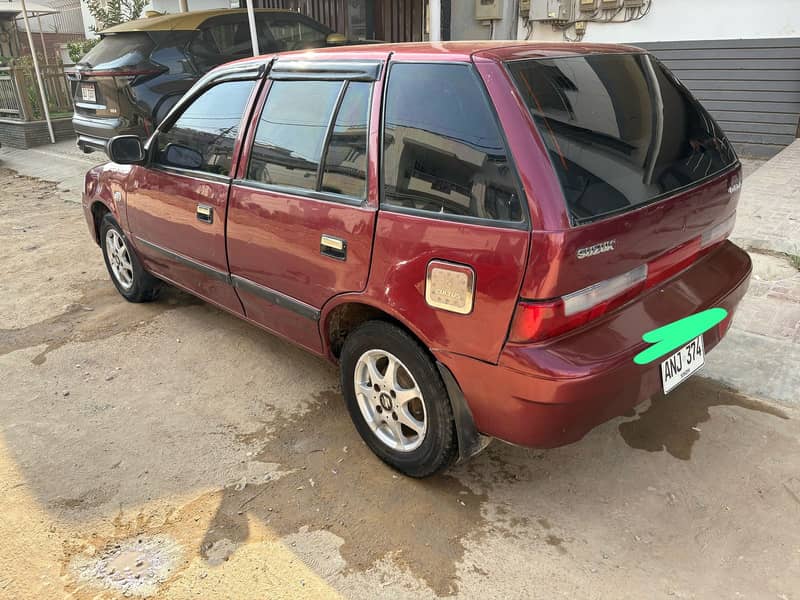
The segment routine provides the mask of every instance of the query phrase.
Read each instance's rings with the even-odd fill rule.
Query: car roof
[[[262,62],[275,56],[279,58],[308,60],[343,59],[385,59],[391,52],[393,60],[442,61],[467,61],[483,59],[497,62],[504,61],[538,58],[574,56],[592,54],[612,54],[645,52],[640,48],[625,45],[558,42],[507,41],[458,41],[449,42],[378,43],[362,45],[329,47],[306,50],[285,52],[238,60],[236,64],[251,62]]]
[[[212,10],[192,11],[183,13],[163,14],[138,19],[107,28],[99,32],[101,35],[127,32],[168,31],[185,30],[195,30],[204,22],[213,17],[241,14],[246,15],[246,9],[210,9]],[[255,13],[270,13],[300,16],[296,12],[279,9],[256,9]]]

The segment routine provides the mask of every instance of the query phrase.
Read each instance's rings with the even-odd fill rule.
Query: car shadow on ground
[[[497,442],[471,461],[424,481],[400,476],[373,456],[356,434],[335,384],[335,375],[319,362],[288,344],[174,290],[167,290],[159,304],[131,308],[99,284],[86,298],[59,316],[16,333],[5,341],[5,351],[46,344],[45,352],[33,355],[31,369],[45,369],[45,359],[67,343],[110,342],[112,337],[129,336],[168,310],[181,320],[187,348],[198,345],[189,332],[213,332],[214,340],[227,340],[218,350],[225,356],[249,357],[227,379],[235,381],[252,364],[269,364],[289,382],[308,377],[309,370],[322,369],[321,382],[328,384],[289,411],[281,403],[282,379],[272,380],[275,405],[263,400],[254,405],[251,388],[232,385],[226,394],[225,378],[212,381],[218,414],[190,390],[180,409],[192,413],[189,425],[210,421],[198,435],[218,434],[220,447],[227,445],[246,455],[247,472],[214,486],[220,468],[234,470],[230,463],[214,466],[215,457],[198,454],[215,448],[186,433],[185,426],[170,418],[159,424],[159,437],[147,432],[157,415],[138,422],[114,417],[113,404],[127,402],[121,397],[106,397],[102,408],[88,416],[85,407],[67,416],[74,427],[82,427],[81,439],[114,440],[107,457],[98,456],[98,448],[70,446],[64,464],[82,465],[53,479],[18,434],[9,439],[43,504],[58,518],[76,521],[116,515],[114,534],[87,532],[84,542],[67,545],[62,559],[67,580],[76,576],[71,565],[91,547],[119,552],[120,543],[134,536],[169,536],[190,556],[198,556],[211,567],[221,564],[252,540],[252,523],[258,521],[280,538],[301,532],[327,531],[343,541],[338,550],[346,566],[341,573],[364,572],[388,558],[442,596],[459,591],[459,571],[469,548],[493,535],[522,540],[533,535],[558,554],[567,555],[576,536],[566,523],[588,512],[597,495],[614,497],[600,474],[636,472],[642,450],[689,462],[705,425],[721,407],[748,417],[726,422],[726,435],[745,439],[754,434],[749,419],[756,418],[765,428],[789,418],[784,412],[697,377],[666,397],[658,396],[636,415],[605,424],[575,445],[548,451],[520,449]],[[141,489],[130,485],[131,471],[113,466],[139,451],[144,439],[151,457],[171,455],[171,461],[152,461],[144,476],[158,479],[147,491],[147,500],[192,495],[180,473],[190,473],[199,491],[191,502],[169,509],[164,518],[152,519],[143,511]],[[700,474],[730,469],[724,451],[703,457],[696,467]],[[625,494],[642,495],[652,486],[651,478],[626,479]],[[51,447],[46,438],[37,438],[36,457],[65,450]],[[134,364],[147,368],[150,359],[140,346],[131,357]],[[250,412],[255,429],[230,416],[236,412]],[[177,330],[172,329],[152,343],[176,338]],[[570,489],[569,503],[556,499],[563,489]],[[171,370],[181,369],[184,361],[176,353]],[[98,459],[87,464],[83,451],[87,450]],[[95,405],[95,398],[73,400]],[[160,377],[159,367],[153,366],[152,377]],[[89,492],[78,493],[91,481]]]

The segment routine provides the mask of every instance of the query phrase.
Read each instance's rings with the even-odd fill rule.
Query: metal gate
[[[255,0],[256,7],[286,9],[298,11],[349,37],[354,37],[351,31],[355,13],[364,14],[368,20],[367,27],[369,38],[392,42],[422,41],[425,33],[425,19],[424,0]]]

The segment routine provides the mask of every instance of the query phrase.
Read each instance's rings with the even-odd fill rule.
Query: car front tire
[[[121,295],[128,301],[137,303],[154,301],[157,297],[161,288],[161,282],[145,271],[122,230],[112,215],[108,213],[102,219],[100,229],[100,242],[106,266],[113,283]]]
[[[359,326],[346,338],[340,358],[342,388],[349,413],[359,434],[374,453],[386,463],[408,476],[419,478],[429,476],[449,466],[456,458],[458,449],[455,425],[452,410],[445,386],[428,351],[403,329],[384,321],[369,321]]]

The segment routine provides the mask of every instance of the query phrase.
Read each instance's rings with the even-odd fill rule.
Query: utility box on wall
[[[480,21],[485,20],[498,20],[502,19],[502,0],[475,0],[475,19]]]
[[[535,21],[566,22],[572,19],[572,10],[574,3],[572,0],[531,0],[530,20]]]

